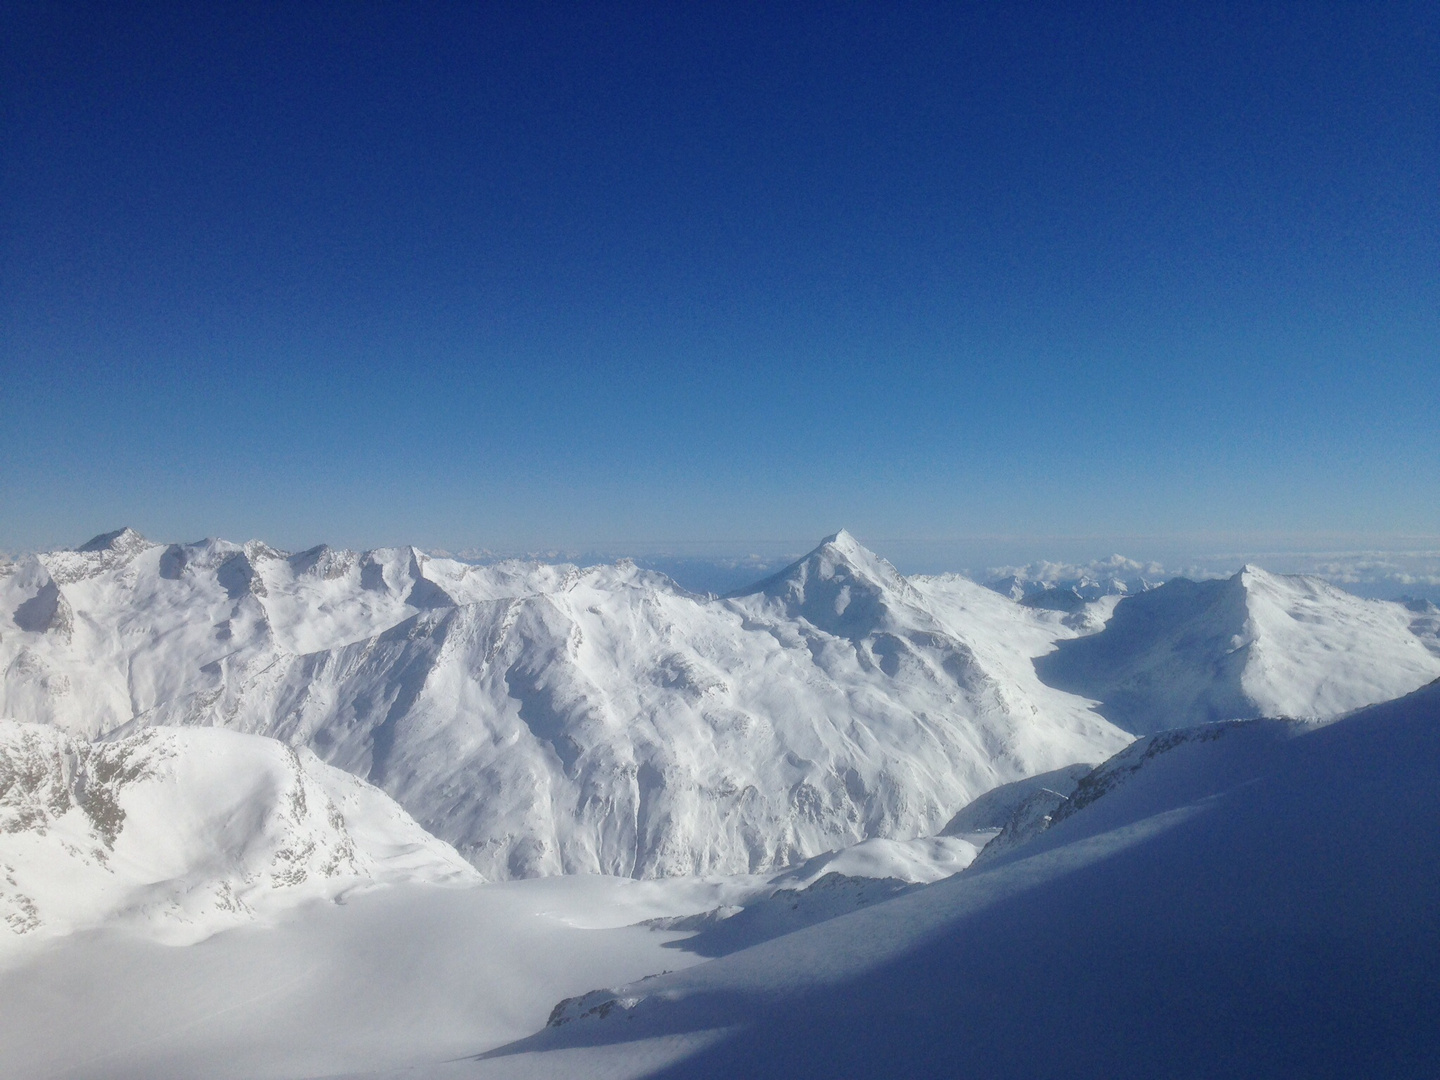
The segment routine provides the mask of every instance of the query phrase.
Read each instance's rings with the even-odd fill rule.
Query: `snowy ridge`
[[[144,926],[172,941],[193,941],[226,926],[273,914],[308,899],[331,899],[360,885],[399,881],[469,882],[479,877],[452,849],[431,837],[383,793],[301,751],[261,737],[217,730],[153,728],[113,742],[91,744],[75,740],[52,726],[0,721],[0,918],[15,935],[48,936],[113,922]]]
[[[596,872],[638,877],[771,871],[868,839],[932,835],[964,804],[997,784],[1080,760],[1100,760],[1129,740],[1080,700],[1040,684],[1030,660],[1074,632],[1055,613],[1029,611],[963,579],[906,579],[843,531],[754,591],[724,600],[697,597],[629,562],[586,569],[517,563],[477,567],[397,549],[360,554],[323,548],[288,556],[257,542],[158,546],[124,531],[73,551],[34,556],[0,581],[0,612],[16,612],[49,587],[68,607],[72,632],[0,623],[5,709],[87,738],[159,724],[219,726],[276,737],[384,788],[434,834],[452,843],[489,878]]]
[[[1119,602],[1106,629],[1091,637],[1061,643],[1055,652],[1036,661],[1041,676],[1053,685],[1100,701],[1099,710],[1120,727],[1139,734],[1219,720],[1265,716],[1332,717],[1402,695],[1440,675],[1440,646],[1425,631],[1424,613],[1398,603],[1360,599],[1315,578],[1278,576],[1249,565],[1228,579],[1198,582],[1180,579]]]
[[[1235,582],[1177,583],[1121,599],[1108,629],[1092,638],[1119,594],[1074,613],[1027,607],[958,575],[906,578],[843,530],[772,578],[729,598],[699,597],[630,562],[584,569],[518,561],[477,567],[403,548],[358,553],[322,547],[289,556],[257,541],[158,545],[124,529],[74,550],[24,557],[0,569],[0,715],[53,724],[83,740],[160,726],[216,726],[274,737],[383,788],[433,834],[453,845],[489,879],[587,872],[639,877],[769,873],[866,840],[933,836],[978,795],[1012,781],[1112,755],[1138,733],[1202,718],[1272,711],[1330,714],[1411,689],[1440,672],[1440,661],[1416,635],[1427,614],[1249,570]]]

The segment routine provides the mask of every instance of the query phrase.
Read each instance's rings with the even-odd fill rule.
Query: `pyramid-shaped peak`
[[[783,593],[804,597],[807,581],[840,579],[866,581],[873,587],[905,588],[904,578],[887,561],[865,547],[847,531],[843,529],[823,539],[817,547],[776,574],[749,587],[729,595],[736,596],[764,593],[776,594]]]
[[[842,529],[827,538],[801,562],[807,562],[819,557],[826,557],[832,560],[845,562],[853,567],[866,570],[873,576],[887,580],[898,577],[898,573],[890,563],[865,546],[846,530]]]
[[[150,546],[150,542],[142,535],[130,527],[126,526],[114,531],[98,535],[76,549],[81,552],[98,552],[111,551],[124,553],[131,552]]]

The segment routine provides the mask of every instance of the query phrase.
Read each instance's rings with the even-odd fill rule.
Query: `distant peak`
[[[749,587],[727,594],[732,597],[766,593],[804,591],[806,582],[813,577],[828,579],[834,576],[838,567],[858,579],[868,579],[878,585],[904,588],[904,580],[889,563],[868,549],[846,530],[842,529],[820,541],[817,547],[777,573]]]
[[[149,545],[149,541],[129,526],[114,531],[98,535],[76,549],[81,552],[132,551]]]

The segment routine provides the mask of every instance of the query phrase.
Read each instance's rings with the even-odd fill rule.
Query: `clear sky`
[[[0,17],[0,548],[72,543],[126,522],[161,540],[261,536],[275,543],[518,548],[818,538],[844,524],[863,538],[1440,534],[1440,4],[1404,4],[393,4],[17,4]]]

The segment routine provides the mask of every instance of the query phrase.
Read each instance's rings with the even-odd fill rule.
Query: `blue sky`
[[[452,548],[733,546],[816,538],[844,524],[866,540],[1001,538],[1022,556],[1055,537],[1202,546],[1206,537],[1375,538],[1440,535],[1440,12],[1434,5],[609,5],[109,5],[14,4],[0,18],[0,549],[71,543],[126,522],[160,539],[262,536],[280,545],[409,543]]]

